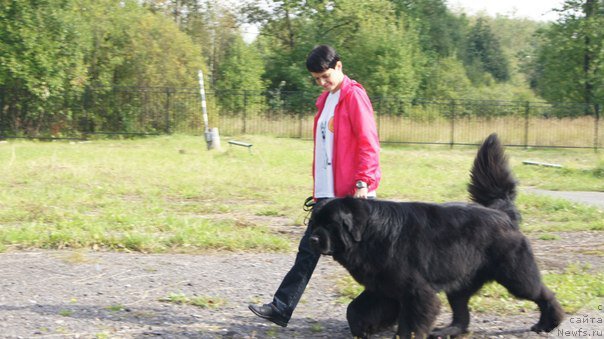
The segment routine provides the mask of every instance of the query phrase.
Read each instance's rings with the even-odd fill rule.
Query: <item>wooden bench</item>
[[[533,161],[527,160],[522,162],[522,163],[526,165],[530,165],[541,166],[558,168],[562,168],[562,166],[558,164],[546,163]]]
[[[247,147],[250,152],[251,152],[251,148],[253,145],[253,144],[241,141],[231,140],[230,140],[227,142],[231,145],[234,145],[243,147]]]

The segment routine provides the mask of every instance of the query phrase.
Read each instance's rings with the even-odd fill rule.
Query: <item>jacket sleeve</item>
[[[380,147],[376,124],[372,105],[364,89],[360,87],[355,86],[350,94],[349,114],[353,132],[358,144],[357,158],[355,160],[357,164],[357,171],[354,175],[356,181],[361,180],[367,183],[371,191],[376,189],[379,181],[380,172],[379,165],[379,157]]]

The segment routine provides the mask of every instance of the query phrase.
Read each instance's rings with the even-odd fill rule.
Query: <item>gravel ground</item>
[[[347,273],[329,257],[322,258],[305,294],[288,327],[282,328],[255,317],[247,308],[248,304],[268,301],[294,257],[294,253],[277,254],[221,253],[198,255],[172,254],[138,254],[107,252],[66,251],[36,251],[0,254],[0,271],[3,278],[0,284],[0,337],[7,338],[302,338],[350,338],[345,316],[345,305],[338,303],[334,282]],[[599,271],[603,269],[600,257],[583,254],[575,244],[582,242],[587,249],[602,240],[602,234],[583,232],[570,235],[558,241],[543,241],[532,239],[540,264],[554,270],[576,261],[591,262],[593,269]],[[514,316],[501,316],[494,314],[474,314],[471,326],[473,333],[470,338],[544,338],[549,336],[531,333],[527,330],[537,319],[538,314],[521,314]],[[216,302],[224,302],[223,306],[213,309],[160,301],[172,294],[183,294],[189,297],[206,297]],[[451,317],[444,307],[437,325],[445,325]],[[388,338],[393,334],[386,332],[381,337]],[[573,244],[571,252],[567,246]]]
[[[335,282],[348,273],[329,257],[323,257],[288,327],[284,329],[254,316],[247,308],[248,303],[262,303],[272,299],[272,294],[293,261],[295,253],[219,253],[192,255],[182,254],[149,254],[83,251],[37,251],[0,253],[0,337],[5,338],[350,338],[345,316],[346,305],[337,302]],[[570,263],[589,263],[593,271],[604,272],[604,262],[594,249],[602,249],[604,245],[604,232],[557,233],[560,239],[555,241],[531,239],[538,260],[542,268],[551,271],[561,271]],[[539,338],[560,337],[602,338],[604,324],[599,324],[599,336],[578,336],[556,331],[549,335],[540,335],[527,331],[537,320],[538,314],[523,314],[504,316],[493,314],[473,314],[470,338]],[[225,303],[214,309],[161,301],[174,293],[191,297],[205,297],[218,304]],[[301,236],[304,228],[283,225],[274,227],[291,237],[293,243]],[[444,307],[436,325],[441,326],[448,323],[450,315]],[[390,338],[393,332],[386,332],[377,337]],[[604,312],[593,316],[602,321]],[[564,329],[572,327],[565,323]]]
[[[87,252],[38,251],[30,252],[5,253],[0,256],[2,278],[0,298],[0,336],[7,338],[73,338],[218,338],[222,337],[243,338],[350,338],[345,316],[345,306],[336,302],[337,296],[334,290],[334,281],[346,272],[329,258],[323,258],[289,326],[282,328],[255,317],[247,308],[247,304],[268,301],[292,259],[292,254],[149,255],[141,254]],[[538,315],[525,315],[509,318],[502,318],[491,315],[480,315],[473,320],[472,328],[482,336],[524,338],[541,337],[526,332]],[[222,307],[210,309],[159,301],[173,293],[180,293],[190,297],[201,296],[225,302]],[[393,333],[384,333],[389,338]],[[442,319],[449,319],[444,313]]]

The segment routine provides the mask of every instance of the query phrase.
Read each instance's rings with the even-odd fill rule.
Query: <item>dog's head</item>
[[[317,253],[328,255],[336,255],[345,251],[362,240],[363,233],[366,227],[369,217],[367,202],[366,200],[348,197],[330,200],[314,208],[309,223],[312,232],[310,239],[312,249]]]

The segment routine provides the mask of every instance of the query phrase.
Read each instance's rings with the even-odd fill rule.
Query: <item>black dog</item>
[[[322,254],[330,255],[347,269],[350,273],[366,290],[348,305],[347,318],[353,337],[363,337],[397,324],[400,338],[453,337],[467,332],[470,319],[468,301],[486,282],[495,281],[506,287],[514,296],[534,301],[541,311],[540,320],[530,329],[536,332],[549,332],[559,325],[565,314],[553,294],[542,282],[529,242],[519,230],[520,216],[514,204],[516,185],[500,142],[496,135],[492,133],[485,141],[479,150],[472,169],[469,191],[473,203],[451,203],[439,204],[415,202],[395,202],[347,198],[333,199],[314,209],[310,222],[313,232],[310,240],[314,250]],[[452,322],[447,328],[432,330],[432,325],[440,309],[440,303],[436,295],[441,290],[445,291],[453,313]]]

